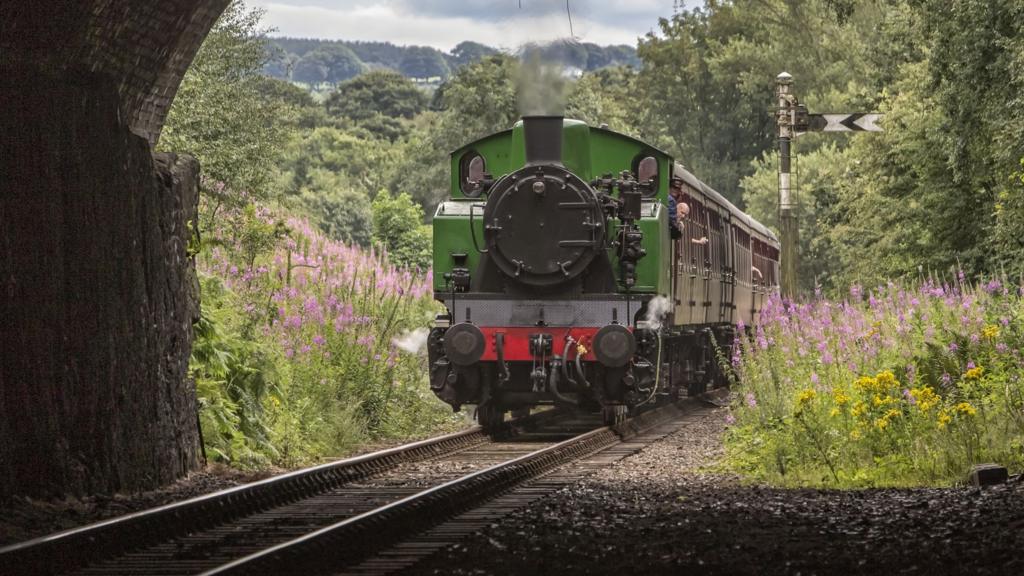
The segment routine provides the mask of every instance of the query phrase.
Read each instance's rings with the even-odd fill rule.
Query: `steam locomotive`
[[[671,156],[633,137],[558,116],[525,116],[511,128],[471,142],[451,154],[451,197],[439,205],[434,216],[434,295],[448,311],[438,317],[428,339],[431,391],[458,411],[463,404],[476,404],[479,423],[491,432],[499,431],[508,411],[521,413],[536,405],[553,404],[602,413],[606,423],[615,424],[643,405],[695,394],[725,383],[717,357],[728,358],[738,325],[753,326],[768,295],[777,290],[779,242],[771,232],[675,162]],[[681,187],[688,214],[675,227],[668,212],[670,181]]]

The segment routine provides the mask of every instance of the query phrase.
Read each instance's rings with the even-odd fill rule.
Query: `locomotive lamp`
[[[470,366],[479,361],[484,352],[486,341],[483,333],[478,327],[467,322],[463,322],[450,327],[445,333],[443,342],[445,353],[452,363],[461,366]]]
[[[594,337],[593,344],[594,353],[601,364],[610,367],[618,367],[625,366],[633,356],[636,350],[636,342],[632,333],[622,325],[616,324],[610,324],[601,328]]]

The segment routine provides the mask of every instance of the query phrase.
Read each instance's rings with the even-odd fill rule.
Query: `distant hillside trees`
[[[337,83],[353,77],[364,71],[365,66],[352,50],[345,46],[337,44],[328,44],[312,51],[301,57],[295,65],[292,74],[292,79],[301,82],[312,84],[318,84],[322,82]]]
[[[555,62],[584,71],[592,71],[611,66],[626,66],[639,67],[641,63],[634,48],[624,45],[603,47],[592,43],[581,43],[565,41],[558,41],[545,44],[526,44],[519,50],[524,59],[537,58],[543,61]]]
[[[268,41],[268,59],[263,72],[268,76],[313,84],[344,81],[367,69],[391,69],[413,79],[448,78],[461,68],[500,52],[494,48],[474,41],[463,41],[446,53],[433,47],[419,46],[400,46],[387,42],[345,41],[281,37]],[[639,68],[641,62],[634,48],[626,45],[602,46],[592,43],[554,42],[549,44],[525,46],[522,51],[525,56],[534,53],[543,60],[560,62],[583,71],[592,71],[607,67],[628,66]]]
[[[450,74],[450,69],[443,55],[435,49],[427,47],[412,46],[407,48],[399,64],[399,71],[406,76],[414,79],[447,78]]]
[[[468,41],[463,41],[455,46],[451,51],[451,55],[450,62],[454,68],[459,68],[471,64],[488,56],[499,53],[496,49],[490,47],[476,42]]]
[[[339,84],[336,90],[330,94],[324,104],[329,115],[340,120],[347,120],[376,136],[390,141],[394,141],[407,134],[407,126],[403,121],[411,119],[426,109],[427,95],[409,79],[397,72],[389,70],[375,70]]]

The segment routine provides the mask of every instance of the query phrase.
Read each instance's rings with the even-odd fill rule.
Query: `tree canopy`
[[[406,77],[392,70],[374,70],[339,84],[337,88],[328,98],[325,104],[329,113],[355,120],[366,120],[378,114],[392,118],[403,118],[410,119],[424,110],[427,103],[427,95]]]
[[[348,79],[360,74],[366,67],[352,50],[341,44],[328,44],[319,47],[301,57],[295,65],[292,74],[294,80],[311,84],[317,84],[322,82],[337,83]]]
[[[440,52],[433,48],[418,46],[413,46],[407,48],[399,64],[399,69],[401,73],[411,78],[421,79],[440,78],[447,78],[450,73],[449,66]]]
[[[242,192],[257,197],[266,197],[271,194],[275,168],[292,133],[295,109],[291,102],[302,97],[292,90],[269,83],[261,74],[266,59],[265,32],[259,25],[262,14],[259,10],[248,11],[239,2],[232,2],[211,31],[184,77],[162,132],[160,143],[161,149],[192,154],[200,161],[206,190],[223,201],[229,201]]]

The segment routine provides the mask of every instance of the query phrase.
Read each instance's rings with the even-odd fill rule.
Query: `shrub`
[[[387,252],[391,261],[399,266],[423,270],[430,268],[432,255],[431,250],[432,244],[431,227],[422,224],[423,216],[422,208],[414,202],[406,192],[393,197],[386,192],[380,192],[373,201],[373,237],[375,242]]]
[[[960,281],[951,285],[928,282],[906,287],[890,283],[865,295],[856,285],[843,303],[818,299],[808,302],[770,301],[749,338],[741,338],[729,368],[740,383],[732,412],[735,422],[727,435],[728,465],[753,479],[788,485],[863,486],[944,485],[961,480],[972,464],[996,461],[1017,469],[1024,468],[1024,358],[1024,302],[1019,289],[995,279],[975,288]]]
[[[428,326],[438,308],[432,299],[430,272],[395,268],[381,254],[327,238],[304,219],[278,220],[266,207],[229,208],[206,235],[219,240],[209,242],[197,261],[203,274],[203,320],[198,327],[192,366],[202,404],[201,418],[208,450],[215,459],[255,466],[267,464],[295,465],[329,455],[341,455],[363,440],[426,434],[458,426],[461,421],[428,391],[425,357],[398,351],[392,340],[407,331]]]

